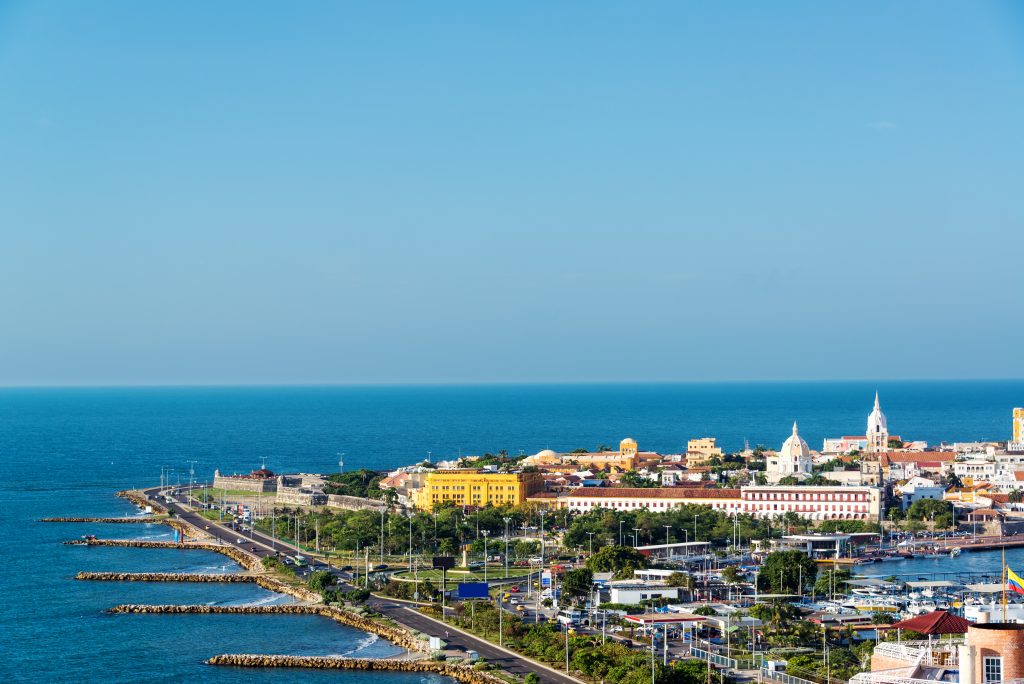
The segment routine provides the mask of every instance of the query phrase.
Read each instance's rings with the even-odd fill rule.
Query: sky
[[[1020,378],[1024,318],[1024,7],[1014,2],[321,2],[0,2],[0,385],[405,383]]]

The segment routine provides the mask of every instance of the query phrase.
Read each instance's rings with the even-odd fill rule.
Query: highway
[[[546,684],[580,684],[579,680],[553,670],[526,658],[504,650],[486,641],[448,626],[421,614],[402,603],[384,598],[372,597],[366,602],[369,607],[413,629],[443,638],[451,649],[471,650],[509,672],[521,676],[533,672]],[[166,501],[161,495],[162,487],[153,487],[142,491],[146,497],[173,512],[180,519],[204,531],[223,544],[239,548],[260,558],[274,556],[277,552],[294,555],[301,552],[293,546],[271,538],[249,526],[249,530],[243,533],[203,517],[196,511],[178,500],[183,494]],[[350,579],[349,575],[329,566],[324,566],[339,578],[344,588],[352,588],[344,582]],[[511,613],[511,606],[503,604],[507,611]]]

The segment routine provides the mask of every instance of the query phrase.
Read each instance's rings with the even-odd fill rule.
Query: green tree
[[[307,580],[307,584],[310,589],[317,592],[321,592],[333,583],[333,577],[330,572],[324,571],[318,571],[311,574]]]
[[[617,546],[605,546],[598,551],[586,561],[586,566],[594,572],[612,572],[616,578],[625,578],[632,577],[635,570],[646,568],[648,564],[647,558],[637,550],[629,547]]]
[[[817,564],[802,551],[781,551],[770,553],[764,560],[758,579],[758,583],[760,591],[769,591],[773,593],[797,593],[802,591],[804,586],[814,583],[817,573]]]
[[[575,603],[591,594],[593,586],[593,571],[588,568],[580,568],[565,572],[562,578],[561,585],[562,595],[566,598]]]
[[[744,581],[744,575],[737,566],[730,565],[724,568],[721,573],[724,581],[728,584],[738,584]]]

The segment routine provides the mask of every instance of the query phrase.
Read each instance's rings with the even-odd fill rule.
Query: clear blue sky
[[[1024,337],[1024,5],[1011,2],[644,2],[390,3],[132,2],[0,2],[0,384],[292,383],[1020,377]]]

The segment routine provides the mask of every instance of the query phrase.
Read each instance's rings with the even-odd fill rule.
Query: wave
[[[350,655],[366,649],[381,639],[377,634],[367,634],[367,636],[359,641],[353,650],[348,651],[343,655]]]

